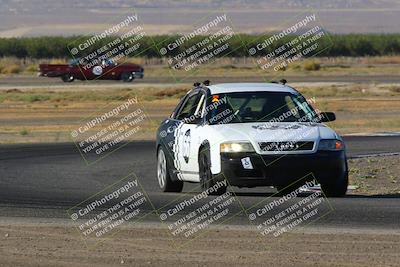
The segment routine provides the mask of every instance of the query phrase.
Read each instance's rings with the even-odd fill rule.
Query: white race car
[[[201,183],[203,190],[210,190],[209,193],[218,194],[224,193],[228,185],[241,187],[274,186],[282,192],[287,192],[299,187],[309,180],[316,179],[326,196],[345,196],[348,184],[348,169],[343,139],[323,122],[335,120],[335,114],[331,112],[319,112],[312,107],[313,99],[306,99],[295,89],[282,83],[232,83],[209,85],[208,81],[202,84],[198,83],[182,99],[169,118],[162,122],[157,133],[157,175],[160,188],[165,192],[181,192],[184,182],[194,182]]]

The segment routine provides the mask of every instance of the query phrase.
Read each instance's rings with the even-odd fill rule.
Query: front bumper
[[[242,187],[267,186],[285,186],[301,179],[305,181],[313,180],[313,176],[320,182],[331,182],[342,178],[347,171],[346,157],[344,151],[320,151],[310,154],[295,154],[273,155],[262,155],[254,153],[221,153],[221,164],[222,172],[225,176],[231,185]],[[242,159],[249,157],[253,169],[244,169]]]

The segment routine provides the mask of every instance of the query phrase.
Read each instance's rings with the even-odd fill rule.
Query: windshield
[[[210,105],[214,108],[210,108],[206,118],[209,124],[219,124],[247,122],[319,122],[318,117],[313,108],[309,105],[304,97],[299,94],[295,94],[288,92],[239,92],[235,93],[228,93],[212,95]]]

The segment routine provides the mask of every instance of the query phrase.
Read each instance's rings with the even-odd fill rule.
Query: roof
[[[276,83],[221,83],[223,84],[218,84],[207,86],[210,90],[211,94],[227,93],[238,92],[249,92],[259,91],[282,92],[289,92],[294,93],[298,92],[294,89],[292,87]]]

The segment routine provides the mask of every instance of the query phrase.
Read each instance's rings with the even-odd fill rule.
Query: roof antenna
[[[208,86],[210,85],[210,81],[209,80],[205,80],[203,83],[203,85]]]
[[[285,79],[281,79],[279,82],[283,85],[285,85],[287,82],[287,80]]]
[[[200,82],[196,82],[192,85],[194,85],[194,87],[196,87],[200,86]]]

